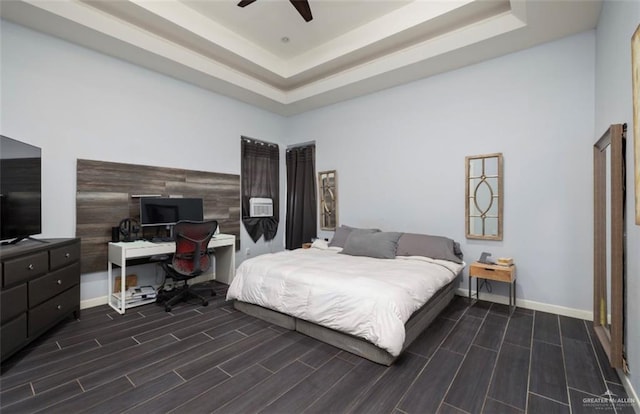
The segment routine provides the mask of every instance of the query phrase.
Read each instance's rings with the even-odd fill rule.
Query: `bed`
[[[458,277],[465,264],[455,253],[455,245],[452,240],[433,236],[373,231],[365,232],[351,230],[343,243],[339,242],[341,236],[337,231],[331,246],[319,241],[314,243],[311,248],[294,250],[262,255],[243,262],[228,290],[227,298],[234,301],[236,309],[279,326],[297,331],[378,363],[389,366],[448,304],[453,297]],[[416,242],[428,240],[430,248],[415,250]],[[444,251],[440,245],[434,255],[434,240],[447,242]],[[366,239],[365,243],[355,243]]]

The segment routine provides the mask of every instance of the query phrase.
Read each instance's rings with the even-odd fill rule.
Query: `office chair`
[[[178,282],[183,280],[183,285],[176,294],[164,303],[165,309],[168,313],[176,303],[193,298],[198,298],[203,306],[209,305],[207,299],[193,290],[188,284],[188,280],[200,275],[208,270],[211,266],[211,258],[208,249],[208,245],[217,228],[218,224],[216,220],[210,221],[180,221],[175,225],[173,230],[176,249],[171,261],[162,263],[163,268],[167,276]],[[211,293],[215,295],[213,288]]]

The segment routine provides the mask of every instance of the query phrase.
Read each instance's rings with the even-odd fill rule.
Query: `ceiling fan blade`
[[[239,7],[244,7],[256,1],[257,0],[241,0],[238,4]]]
[[[311,21],[313,18],[310,7],[308,1],[309,0],[289,0],[304,19],[307,22]]]

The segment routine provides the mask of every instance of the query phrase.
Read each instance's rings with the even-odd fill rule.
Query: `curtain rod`
[[[251,142],[259,144],[271,146],[278,147],[278,144],[273,143],[252,138],[244,136],[241,136],[241,140],[248,141],[246,142]]]
[[[315,141],[310,141],[302,143],[294,144],[287,146],[287,150],[292,149],[299,147],[302,147],[314,145],[315,147]]]

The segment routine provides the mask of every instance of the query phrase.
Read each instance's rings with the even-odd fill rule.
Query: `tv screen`
[[[140,199],[140,221],[142,226],[149,226],[172,225],[182,220],[202,221],[204,216],[203,209],[203,198],[172,198],[150,197],[144,197]]]
[[[11,239],[15,242],[29,236],[41,233],[41,148],[0,135],[0,240],[5,241]]]

